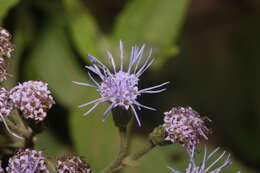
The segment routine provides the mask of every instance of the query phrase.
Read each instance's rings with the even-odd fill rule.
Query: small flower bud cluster
[[[12,37],[10,33],[5,29],[0,27],[0,57],[4,57],[11,58],[11,53],[14,49],[14,47],[10,41]]]
[[[1,57],[0,58],[0,83],[7,79],[7,78],[8,73],[7,75],[6,65],[4,59]]]
[[[23,150],[24,149],[20,149],[20,150],[16,152],[14,156],[9,159],[9,161],[8,165],[6,169],[7,173],[49,173],[49,171],[47,167],[47,163],[46,159],[42,156],[42,151],[39,151],[27,149]]]
[[[10,33],[5,29],[0,27],[0,82],[2,82],[7,79],[7,76],[6,63],[4,59],[4,57],[9,58],[11,58],[11,54],[14,49],[14,47],[10,41],[12,37]]]
[[[56,167],[57,172],[60,173],[91,173],[91,169],[90,166],[82,157],[73,155],[67,155],[69,156],[65,156],[59,159],[58,159]]]
[[[15,106],[16,107],[22,111],[23,115],[26,119],[33,119],[37,121],[42,121],[46,117],[47,113],[46,113],[52,106],[55,103],[52,96],[50,94],[52,93],[47,89],[48,83],[40,81],[29,81],[21,84],[20,84],[12,89],[11,88],[10,94],[10,98],[13,102]]]
[[[8,90],[4,89],[6,88],[1,88],[0,91],[0,113],[6,120],[9,117],[10,113],[11,112],[13,108],[13,104],[11,103],[9,98],[9,94]],[[0,120],[1,122],[1,118]]]
[[[200,136],[203,136],[206,140],[208,136],[204,135],[210,130],[206,127],[204,122],[200,117],[199,113],[194,110],[190,107],[173,107],[169,112],[165,112],[164,122],[163,126],[168,135],[165,139],[174,143],[179,143],[183,145],[186,149],[191,151],[193,147],[197,146],[199,144],[199,140]]]

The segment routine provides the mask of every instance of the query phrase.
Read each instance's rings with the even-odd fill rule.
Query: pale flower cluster
[[[82,157],[73,155],[68,155],[70,156],[65,156],[59,159],[58,159],[56,167],[57,173],[91,173],[91,169],[90,166]]]
[[[48,83],[40,81],[29,81],[18,85],[11,89],[10,94],[10,98],[13,102],[15,106],[16,107],[22,111],[24,117],[28,119],[33,119],[37,121],[42,121],[47,115],[46,111],[47,112],[52,106],[55,103],[52,96],[50,94],[52,93],[47,89]]]
[[[7,90],[3,87],[0,90],[0,114],[4,117],[2,118],[7,119],[9,116],[13,108],[13,104],[10,102],[9,95],[9,91]],[[3,120],[1,119],[0,119],[1,122]]]
[[[29,149],[22,150],[24,149],[21,149],[17,152],[16,152],[14,156],[9,159],[9,161],[8,165],[6,169],[7,173],[49,173],[49,171],[47,167],[47,162],[45,158],[45,157],[42,156],[42,151],[38,151]]]
[[[0,83],[7,79],[8,74],[7,73],[6,66],[7,66],[4,58],[11,58],[11,53],[12,53],[14,49],[14,45],[12,45],[11,40],[12,37],[10,33],[5,29],[1,27],[0,28]]]
[[[5,29],[0,27],[0,57],[4,57],[11,58],[11,53],[14,49],[14,47],[11,42],[10,43],[12,37],[10,33]]]
[[[200,136],[205,137],[203,138],[208,139],[206,135],[209,131],[209,129],[205,126],[205,122],[200,117],[199,113],[194,110],[190,107],[173,107],[169,112],[165,112],[164,122],[163,126],[167,134],[167,136],[164,140],[170,141],[174,143],[178,143],[182,144],[185,148],[191,151],[193,147],[198,145],[199,143]]]

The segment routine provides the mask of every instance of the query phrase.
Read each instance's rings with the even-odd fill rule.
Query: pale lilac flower
[[[225,151],[213,162],[208,166],[206,166],[207,162],[219,149],[219,147],[217,148],[207,156],[207,147],[205,144],[205,148],[204,155],[202,163],[197,166],[195,162],[195,158],[194,153],[195,147],[193,147],[192,152],[188,151],[189,156],[190,158],[190,162],[188,168],[187,168],[185,173],[218,173],[224,168],[228,166],[232,163],[230,159],[230,155],[229,153],[224,163],[220,166],[219,167],[212,170],[211,170],[216,163],[222,159],[226,152]],[[183,173],[180,171],[178,171],[168,166],[167,168],[168,168],[174,173]]]
[[[57,173],[91,173],[91,169],[90,166],[82,157],[73,155],[69,155],[65,156],[61,157],[63,158],[58,159],[57,163],[56,168]]]
[[[206,135],[209,131],[209,130],[205,125],[204,119],[200,118],[200,117],[199,113],[194,110],[190,107],[173,107],[169,112],[165,112],[164,122],[163,127],[167,133],[167,137],[164,139],[173,143],[178,143],[182,144],[182,146],[191,151],[193,147],[198,145],[200,136],[204,137],[206,140],[208,139]]]
[[[49,173],[49,171],[47,165],[47,160],[42,155],[42,151],[38,151],[29,149],[21,149],[15,153],[15,155],[10,158],[9,161],[8,165],[6,169],[7,173]]]
[[[48,89],[48,84],[47,82],[37,81],[29,81],[18,85],[11,89],[10,94],[10,98],[13,102],[15,106],[16,107],[22,111],[23,115],[26,119],[31,118],[29,119],[33,119],[36,121],[42,121],[47,115],[46,111],[47,112],[52,106],[55,103],[52,96],[51,97],[51,93]]]
[[[86,83],[78,82],[73,81],[73,83],[86,86],[93,87],[99,92],[101,97],[88,103],[78,106],[83,107],[88,105],[93,104],[93,107],[88,110],[84,115],[84,116],[88,114],[96,107],[101,103],[107,101],[111,103],[111,104],[104,113],[104,121],[107,117],[113,108],[117,107],[121,107],[127,110],[130,108],[133,112],[137,121],[139,126],[141,126],[141,124],[135,108],[135,105],[139,110],[142,108],[153,110],[156,109],[143,105],[136,100],[138,96],[144,93],[158,93],[166,90],[165,88],[161,89],[157,89],[169,83],[170,82],[166,82],[155,86],[140,90],[138,87],[139,80],[141,75],[150,67],[154,60],[155,59],[151,59],[152,49],[150,49],[149,55],[145,59],[144,64],[139,67],[142,61],[145,44],[143,44],[141,48],[133,45],[131,53],[129,62],[128,67],[124,70],[124,61],[123,44],[120,40],[121,61],[119,69],[116,69],[115,63],[112,55],[108,50],[107,52],[109,60],[112,66],[112,70],[111,71],[100,61],[97,58],[90,55],[89,56],[93,64],[92,66],[86,66],[86,68],[94,73],[100,77],[101,82],[97,82],[90,73],[88,73],[90,78],[94,83],[94,85]]]

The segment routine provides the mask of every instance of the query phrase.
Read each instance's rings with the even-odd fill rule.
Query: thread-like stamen
[[[72,83],[79,85],[85,86],[94,87],[96,88],[97,87],[91,84],[80,82],[72,81]]]
[[[93,107],[91,108],[85,113],[82,115],[84,116],[88,115],[90,112],[100,104],[100,102],[96,102],[98,103],[95,103]]]
[[[111,104],[106,110],[104,113],[104,119],[102,121],[104,122],[108,116],[114,106],[114,104]]]
[[[141,124],[137,113],[135,109],[131,104],[130,106],[132,110],[133,110],[134,114],[139,126],[141,126]]]

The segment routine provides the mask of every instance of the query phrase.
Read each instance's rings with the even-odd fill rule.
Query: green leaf
[[[104,123],[101,121],[104,110],[104,106],[100,105],[101,106],[93,110],[93,112],[86,117],[81,116],[83,114],[82,110],[76,109],[73,110],[70,115],[71,117],[71,124],[72,130],[71,135],[75,145],[76,150],[79,154],[84,156],[90,164],[92,168],[95,172],[98,172],[109,164],[116,156],[118,152],[119,142],[119,138],[117,130],[113,123],[112,116],[108,117]]]
[[[98,47],[101,41],[102,37],[101,32],[100,34],[99,29],[94,18],[86,7],[81,0],[63,0],[63,2],[67,12],[69,27],[70,34],[75,47],[83,58],[85,58],[86,62],[89,62],[89,58],[88,58],[87,54],[90,53],[96,56],[100,53],[99,47]]]
[[[4,18],[7,14],[10,9],[16,5],[19,1],[20,0],[0,0],[0,5],[1,3],[0,8],[0,24],[1,26]]]
[[[67,38],[63,29],[63,23],[58,19],[46,25],[41,34],[38,38],[38,43],[36,44],[25,69],[26,76],[28,80],[36,79],[40,78],[48,82],[51,89],[54,93],[55,97],[59,102],[65,106],[69,107],[77,105],[78,99],[83,95],[88,92],[87,87],[79,87],[71,82],[74,80],[76,81],[87,82],[88,80],[87,76],[84,72],[84,67],[80,66],[76,61],[76,58],[72,52]]]
[[[136,0],[132,0],[127,4],[125,8],[121,13],[117,20],[115,27],[114,33],[112,38],[115,40],[124,39],[122,40],[130,45],[138,43],[140,44],[146,42],[148,46],[153,48],[154,52],[153,56],[160,56],[160,58],[157,58],[155,62],[155,66],[161,65],[166,61],[169,56],[176,54],[176,46],[172,46],[176,41],[181,26],[183,22],[184,17],[188,4],[189,0],[141,0],[143,1]]]
[[[58,155],[62,155],[62,154],[67,152],[69,147],[63,144],[56,138],[55,137],[51,132],[51,131],[46,130],[48,131],[45,131],[36,136],[37,138],[36,144],[35,145],[35,149],[40,150],[44,150],[44,155],[48,156],[49,157],[57,157]]]
[[[185,172],[185,170],[188,166],[189,162],[189,157],[188,155],[181,145],[174,144],[162,147],[157,147],[152,150],[147,154],[142,157],[139,161],[136,167],[132,167],[128,166],[122,171],[125,173],[135,173],[152,172],[150,173],[166,172],[170,173],[171,171],[165,167],[169,166],[173,168],[182,172]],[[222,173],[238,172],[238,171],[250,173],[257,173],[251,170],[250,170],[237,161],[235,159],[231,154],[231,159],[232,163],[231,165],[223,169]],[[132,152],[137,150],[137,148],[141,148],[141,146],[145,144],[146,140],[144,138],[136,137],[133,144],[132,148]],[[197,165],[202,162],[204,152],[204,148],[201,148],[201,152],[196,153],[196,161]],[[221,154],[223,150],[217,152],[217,154],[208,161],[207,166],[216,160]],[[216,166],[223,164],[227,156],[227,153],[220,161]],[[208,147],[208,154],[213,151],[213,147]]]

